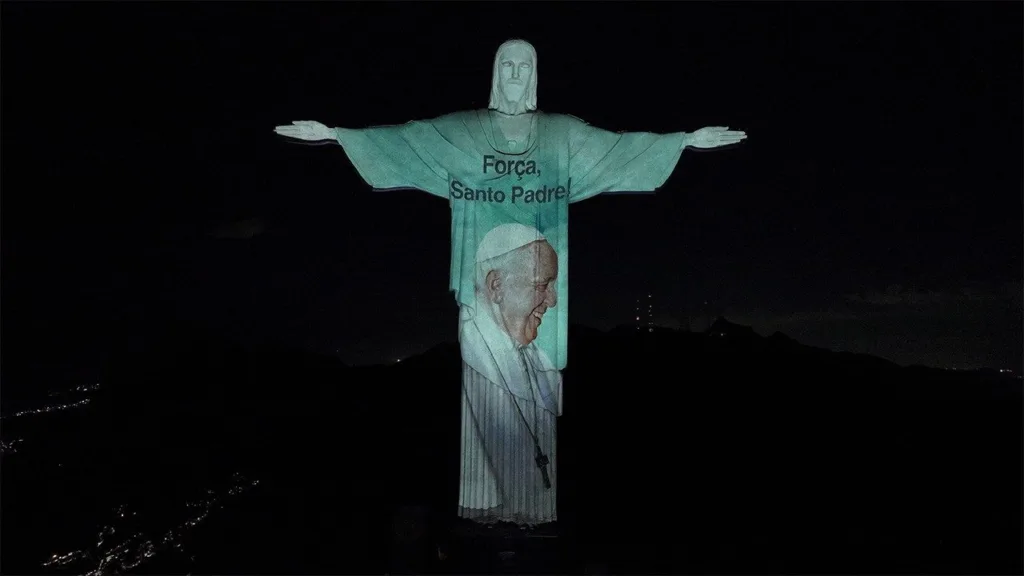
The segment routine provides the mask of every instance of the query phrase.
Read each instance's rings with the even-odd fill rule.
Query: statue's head
[[[508,114],[517,114],[537,109],[537,60],[535,48],[524,40],[513,39],[505,42],[497,49],[494,62],[492,84],[488,108]]]

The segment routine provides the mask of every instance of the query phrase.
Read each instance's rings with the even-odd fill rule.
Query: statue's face
[[[518,102],[523,98],[532,75],[534,63],[530,52],[525,46],[514,44],[503,49],[499,59],[499,86],[505,99],[510,102]]]
[[[502,323],[512,338],[521,344],[526,345],[535,340],[543,317],[547,310],[557,304],[557,297],[555,283],[558,272],[557,254],[547,241],[538,241],[519,249],[524,252],[517,264],[503,274],[495,296]]]

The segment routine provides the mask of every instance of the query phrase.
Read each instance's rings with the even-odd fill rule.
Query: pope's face
[[[504,273],[498,292],[497,305],[503,324],[510,335],[519,343],[525,345],[531,342],[536,338],[543,316],[548,309],[555,306],[557,302],[555,283],[558,272],[557,255],[549,243],[540,240],[521,249],[525,252],[519,264]]]
[[[513,45],[504,49],[499,58],[499,87],[506,100],[510,102],[519,102],[523,97],[532,75],[534,65],[530,50],[521,45]]]

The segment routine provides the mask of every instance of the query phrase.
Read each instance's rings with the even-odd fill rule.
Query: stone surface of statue
[[[526,41],[511,40],[501,45],[495,55],[488,109],[457,112],[432,119],[358,129],[330,128],[318,122],[300,121],[274,129],[278,134],[309,141],[336,139],[364,180],[376,190],[418,189],[449,201],[452,215],[450,285],[460,309],[459,339],[463,357],[463,388],[459,516],[483,523],[506,521],[526,526],[556,521],[557,470],[555,420],[562,410],[562,370],[567,364],[568,205],[607,192],[653,192],[667,181],[686,147],[711,148],[741,142],[747,134],[722,127],[707,127],[692,133],[608,132],[568,115],[544,113],[537,109],[538,68],[536,50]]]

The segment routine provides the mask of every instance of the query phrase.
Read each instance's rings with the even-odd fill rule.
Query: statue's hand
[[[742,131],[732,131],[727,127],[706,127],[698,130],[693,133],[688,135],[687,145],[692,147],[706,149],[719,147],[737,143],[746,138],[746,133]]]
[[[275,133],[285,136],[298,139],[310,141],[327,140],[333,140],[336,136],[334,130],[323,124],[315,121],[294,121],[291,125],[279,126],[275,127]]]

